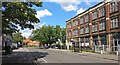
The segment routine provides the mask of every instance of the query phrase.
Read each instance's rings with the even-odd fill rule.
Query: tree
[[[35,6],[40,7],[42,6],[42,2],[35,2],[37,3],[33,2],[4,2],[3,1],[2,6],[4,9],[3,11],[2,9],[2,23],[3,21],[2,26],[2,33],[10,33],[10,34],[14,32],[19,31],[19,30],[17,29],[19,25],[21,28],[21,29],[30,28],[30,29],[34,28],[33,23],[37,23],[40,22],[38,18],[35,17],[36,13],[36,10],[31,8],[33,5],[37,5]]]
[[[15,33],[13,36],[13,41],[14,43],[21,42],[22,42],[24,38],[23,37],[21,34],[22,33],[17,32],[19,33]]]
[[[58,41],[56,40],[61,39],[60,33],[61,35],[61,30],[60,25],[56,25],[55,29],[54,27],[55,35],[55,41]]]
[[[65,40],[65,28],[60,28],[60,25],[56,25],[56,27],[48,25],[49,26],[44,26],[39,29],[33,31],[32,33],[33,35],[31,39],[34,40],[42,42],[44,44],[50,44],[51,45],[53,43],[57,43],[55,42],[59,40],[57,39],[61,39],[64,44]]]
[[[66,29],[65,28],[61,28],[61,37],[62,43],[65,43],[66,41]]]

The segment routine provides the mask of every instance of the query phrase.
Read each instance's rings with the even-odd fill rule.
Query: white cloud
[[[87,5],[91,5],[91,2],[100,2],[104,0],[43,0],[43,2],[54,2],[61,5],[62,9],[66,11],[77,11],[79,9],[78,6],[81,2],[85,2]]]
[[[90,0],[85,0],[87,5],[91,5],[91,4]]]
[[[79,8],[81,9],[77,10],[77,14],[79,14],[85,11],[87,9]]]
[[[76,11],[77,9],[78,8],[72,5],[70,5],[62,8],[66,11]]]
[[[31,35],[32,31],[33,30],[29,30],[27,27],[26,29],[22,30],[19,31],[23,34],[21,34],[22,36],[27,38]]]
[[[41,17],[50,16],[53,14],[51,12],[46,9],[38,11],[37,10],[37,14],[36,16],[39,20]]]
[[[61,5],[62,9],[66,11],[75,11],[79,8],[76,7],[80,4],[80,0],[44,0],[44,2],[54,2]]]
[[[47,22],[43,22],[40,26],[41,27],[45,25],[46,23]]]
[[[20,34],[24,37],[28,38],[32,33],[33,29],[29,30],[31,29],[27,28],[23,30],[21,30],[19,31],[23,34]],[[36,29],[41,27],[47,23],[45,22],[41,23],[33,24],[35,28],[34,30],[36,30]]]
[[[41,23],[39,23],[33,24],[35,28],[36,29],[41,27],[47,23],[45,22]]]
[[[43,0],[43,2],[76,2],[74,1],[86,2],[86,0]],[[104,0],[88,0],[91,2],[99,2]]]

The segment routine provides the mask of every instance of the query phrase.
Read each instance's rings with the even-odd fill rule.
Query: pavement
[[[74,52],[71,50],[58,49],[54,49],[50,48],[49,50],[52,50],[61,51],[73,53],[84,56],[89,56],[99,58],[111,60],[118,61],[118,56],[114,54],[101,54],[88,52],[81,52],[83,53],[78,52]]]
[[[13,53],[8,55],[2,55],[2,65],[11,65],[12,64],[13,65],[17,63],[18,65],[18,63],[21,64],[35,65],[34,60],[35,60],[27,50],[23,48],[18,48],[20,49],[13,50]]]

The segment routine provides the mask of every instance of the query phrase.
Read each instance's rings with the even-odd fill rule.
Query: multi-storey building
[[[68,43],[70,43],[72,38],[75,42],[79,42],[80,43],[75,43],[76,47],[78,44],[78,46],[82,45],[83,46],[88,46],[92,48],[95,45],[99,46],[103,45],[107,45],[106,46],[108,50],[114,50],[115,52],[116,48],[115,45],[116,47],[119,43],[120,45],[120,0],[116,0],[112,1],[108,0],[104,0],[106,1],[101,2],[94,6],[79,14],[67,21],[66,22],[66,39]]]

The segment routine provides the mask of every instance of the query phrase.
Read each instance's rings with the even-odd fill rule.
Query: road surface
[[[42,49],[28,48],[23,48],[21,49],[15,50],[14,53],[14,57],[18,55],[19,56],[18,58],[8,59],[8,60],[5,58],[3,58],[3,62],[5,63],[6,61],[9,62],[14,63],[14,61],[19,61],[16,63],[22,63],[20,62],[24,63],[28,63],[31,62],[29,63],[33,62],[38,64],[36,65],[40,65],[42,63],[108,63],[112,64],[113,63],[113,65],[115,65],[114,63],[118,63],[118,61],[114,60],[99,58],[94,57],[92,56],[88,56],[80,54],[78,54],[71,52],[65,51],[61,51],[50,49]]]

